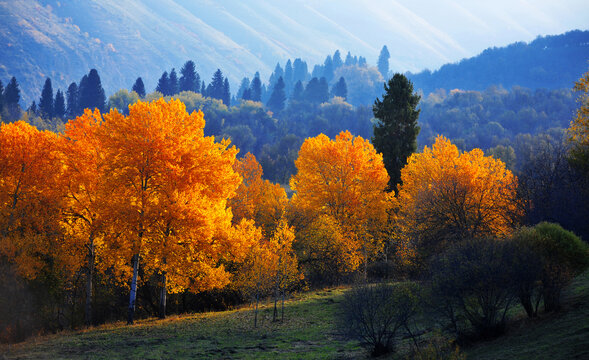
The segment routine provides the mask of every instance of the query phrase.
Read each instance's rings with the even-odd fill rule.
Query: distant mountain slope
[[[571,88],[574,84],[589,68],[589,31],[574,30],[561,35],[540,37],[529,43],[519,42],[500,48],[495,47],[487,49],[477,56],[462,60],[458,63],[444,65],[438,70],[433,72],[425,71],[415,74],[408,74],[417,89],[422,89],[426,94],[440,88],[447,89],[483,90],[492,85],[496,85],[510,88],[516,85],[529,88],[546,88],[550,89],[565,88]]]
[[[550,14],[544,18],[519,13],[521,8],[510,10],[498,4],[484,6],[467,2],[460,4],[453,0],[403,2],[386,0],[357,1],[261,0],[236,1],[225,0],[0,0],[0,78],[4,83],[12,76],[16,76],[23,89],[23,106],[38,98],[46,76],[52,77],[54,88],[65,89],[70,82],[77,81],[92,67],[98,70],[108,95],[121,88],[129,88],[137,76],[143,77],[148,91],[153,90],[161,73],[174,67],[179,68],[188,59],[194,60],[203,79],[208,82],[216,69],[220,68],[235,88],[243,76],[259,71],[264,81],[279,60],[283,65],[287,58],[303,58],[312,66],[323,61],[324,57],[338,49],[345,55],[348,51],[365,57],[373,65],[383,44],[391,51],[391,69],[416,71],[427,66],[435,68],[447,62],[471,55],[490,45],[500,45],[548,31],[555,33],[584,24],[581,10],[587,7],[580,3],[555,8],[547,1],[532,4],[536,14]],[[468,26],[469,32],[456,26],[457,22]]]

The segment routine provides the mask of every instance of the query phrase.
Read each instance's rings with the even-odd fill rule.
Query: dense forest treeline
[[[533,89],[540,88],[556,89],[563,88],[570,88],[575,81],[586,71],[587,61],[589,57],[589,30],[574,30],[560,35],[540,36],[530,43],[518,42],[499,48],[495,47],[486,49],[480,54],[472,58],[464,59],[457,63],[443,65],[440,69],[433,71],[427,70],[414,74],[406,74],[414,83],[417,89],[421,89],[426,94],[439,89],[454,89],[477,90],[482,91],[493,85],[501,86],[508,88],[519,86]]]

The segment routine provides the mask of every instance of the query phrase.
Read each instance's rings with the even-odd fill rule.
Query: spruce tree
[[[141,77],[138,77],[135,82],[132,88],[132,91],[135,91],[141,99],[145,98],[146,94],[145,87],[143,81]]]
[[[168,96],[169,94],[169,79],[167,71],[164,71],[160,78],[159,77],[158,83],[156,87],[156,91],[159,92],[164,96]]]
[[[404,75],[397,73],[384,86],[385,93],[381,100],[377,98],[373,106],[374,117],[378,120],[374,127],[373,145],[378,152],[383,154],[383,161],[390,177],[389,189],[396,192],[398,186],[401,182],[401,170],[407,163],[407,158],[416,151],[417,145],[416,139],[420,129],[417,123],[419,112],[417,108],[421,96],[413,93],[413,84]]]
[[[79,115],[78,87],[76,83],[72,82],[69,86],[66,93],[67,101],[66,114],[67,118],[72,119]]]
[[[302,83],[299,79],[299,81],[297,81],[293,89],[291,100],[299,102],[304,100],[304,88]]]
[[[4,108],[5,101],[4,96],[4,89],[2,81],[0,79],[0,114],[1,114]]]
[[[56,117],[63,120],[66,114],[66,110],[64,94],[61,90],[57,90],[55,97],[54,104],[53,113],[54,111],[54,117]]]
[[[330,55],[328,55],[325,60],[324,62],[323,69],[323,77],[325,77],[328,83],[333,79],[334,75],[334,68],[333,61]]]
[[[40,115],[44,119],[51,119],[54,115],[53,105],[54,101],[53,94],[52,83],[50,78],[47,78],[44,84],[38,106]]]
[[[102,112],[104,112],[106,105],[106,98],[104,90],[102,86],[100,78],[96,69],[91,69],[88,75],[84,77],[80,83],[79,92],[79,105],[81,110],[88,109],[92,110],[97,109]]]
[[[29,113],[29,117],[33,117],[38,116],[38,108],[35,101],[34,100],[28,109],[27,112]]]
[[[201,84],[201,88],[200,92],[202,95],[203,96],[207,96],[206,91],[206,85],[204,81],[203,80]]]
[[[344,78],[340,77],[338,81],[332,88],[332,96],[335,96],[344,98],[344,100],[347,100],[347,86]]]
[[[225,78],[224,81],[223,90],[223,94],[222,99],[224,104],[229,107],[231,102],[230,84],[229,83],[228,78]]]
[[[4,99],[6,108],[4,113],[5,113],[7,117],[6,122],[15,121],[21,117],[21,109],[19,104],[20,98],[20,90],[19,85],[15,77],[12,77],[10,81],[7,85],[4,91]]]
[[[285,105],[286,97],[285,88],[285,84],[282,77],[279,77],[274,87],[271,95],[267,103],[267,106],[272,112],[277,113],[283,110]]]
[[[288,59],[284,69],[284,75],[283,79],[285,83],[286,88],[286,92],[289,93],[290,92],[293,85],[293,70],[292,63],[290,59]]]
[[[208,88],[207,89],[207,94],[208,96],[216,99],[223,100],[224,94],[224,78],[222,73],[220,69],[217,69],[213,76],[210,85],[209,83],[210,88],[210,92]]]
[[[301,81],[302,82],[306,81],[308,77],[308,68],[306,62],[303,61],[299,58],[298,58],[294,60],[293,67],[293,82]]]
[[[245,77],[244,77],[241,82],[238,90],[236,96],[239,99],[244,99],[244,94],[247,89],[249,89],[250,85],[250,81],[249,78]]]
[[[257,71],[251,83],[250,90],[250,99],[253,101],[259,102],[261,101],[262,93],[262,86],[259,73]]]
[[[200,77],[196,71],[195,63],[191,60],[188,60],[183,66],[180,71],[179,88],[180,91],[185,91],[200,92]]]
[[[380,53],[378,60],[378,69],[381,74],[385,80],[386,81],[388,80],[389,66],[389,61],[390,55],[386,45],[384,45]]]
[[[336,70],[340,67],[343,66],[343,62],[341,56],[341,54],[339,50],[336,50],[333,56],[332,61],[334,70]]]
[[[280,63],[277,63],[273,72],[270,77],[269,82],[269,86],[274,86],[280,77],[283,77],[283,81],[284,79],[284,71],[280,65]]]
[[[347,53],[344,65],[347,66],[352,66],[356,64],[356,63],[350,52],[348,50],[348,53]]]
[[[170,96],[175,95],[179,92],[179,87],[178,78],[174,67],[172,69],[169,75],[169,87],[168,91]]]

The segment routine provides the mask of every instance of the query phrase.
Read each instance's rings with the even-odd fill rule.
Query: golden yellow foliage
[[[401,237],[411,243],[402,247],[406,255],[410,255],[413,249],[426,256],[435,253],[453,241],[481,237],[505,237],[513,228],[513,215],[517,214],[516,197],[517,178],[507,169],[502,161],[485,155],[479,148],[463,154],[447,139],[439,135],[431,148],[425,147],[423,152],[414,154],[408,159],[408,163],[401,171],[402,182],[397,199],[397,209],[396,224]]]
[[[361,258],[366,262],[370,256],[380,250],[379,242],[375,237],[376,231],[387,223],[387,211],[391,204],[391,195],[385,192],[389,178],[383,164],[382,155],[377,153],[369,141],[359,137],[354,137],[347,131],[339,134],[333,141],[323,134],[313,138],[306,139],[302,146],[295,164],[299,172],[290,179],[290,186],[296,192],[292,200],[294,207],[301,211],[314,213],[316,217],[322,215],[327,216],[336,221],[342,236],[341,240],[349,243],[336,247],[350,250],[349,255]],[[343,261],[352,267],[360,261]]]
[[[44,258],[53,257],[66,248],[61,240],[58,223],[61,196],[59,187],[54,184],[61,174],[61,168],[56,144],[57,136],[53,133],[46,131],[41,132],[32,126],[22,121],[9,124],[1,124],[0,129],[0,254],[16,267],[16,273],[26,278],[34,278],[40,269],[45,265]],[[63,257],[62,261],[68,261]]]
[[[580,95],[578,99],[580,106],[573,121],[571,121],[569,129],[569,141],[573,144],[572,153],[572,158],[576,164],[585,169],[586,171],[589,170],[589,72],[587,72],[575,84],[574,90],[580,92]]]
[[[242,219],[253,219],[257,225],[263,228],[265,236],[271,236],[279,221],[284,212],[288,199],[284,190],[279,184],[274,184],[267,180],[262,180],[263,170],[253,154],[247,153],[243,158],[236,161],[234,165],[234,169],[243,179],[241,183],[236,191],[236,195],[228,203],[233,212],[233,219],[234,223],[238,223]]]

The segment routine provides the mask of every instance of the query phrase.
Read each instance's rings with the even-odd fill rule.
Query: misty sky
[[[391,54],[391,65],[394,70],[407,71],[416,71],[425,68],[435,69],[447,62],[454,62],[466,57],[474,56],[486,48],[494,46],[503,46],[516,41],[531,41],[539,35],[559,34],[574,29],[589,30],[589,1],[585,0],[504,0],[482,1],[454,0],[412,0],[408,1],[378,0],[361,1],[353,0],[309,0],[302,3],[337,24],[349,24],[346,28],[350,35],[363,43],[370,52],[368,61],[374,63],[383,44],[387,45]]]

